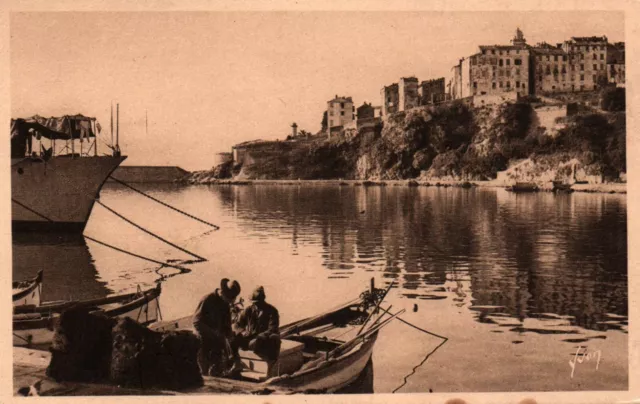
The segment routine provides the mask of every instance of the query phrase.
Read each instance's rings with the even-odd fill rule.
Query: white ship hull
[[[67,156],[56,156],[45,162],[38,159],[12,159],[11,168],[12,204],[12,231],[60,231],[81,233],[84,229],[92,210],[95,200],[99,195],[100,190],[110,174],[117,168],[126,157],[101,156],[74,158]]]

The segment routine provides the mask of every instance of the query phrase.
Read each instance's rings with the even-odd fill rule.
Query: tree
[[[328,117],[326,109],[323,113],[323,116],[321,124],[322,131],[326,131],[328,127]]]

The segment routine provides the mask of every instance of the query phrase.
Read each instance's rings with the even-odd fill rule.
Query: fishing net
[[[110,374],[111,381],[123,386],[142,388],[158,388],[176,390],[203,385],[203,381],[197,362],[197,355],[199,347],[199,340],[193,333],[186,331],[160,333],[152,331],[127,317],[119,320],[113,330],[113,347]]]
[[[359,312],[360,314],[349,321],[348,324],[353,325],[362,325],[366,320],[368,316],[368,310],[377,306],[379,302],[383,299],[385,294],[385,290],[376,288],[373,291],[369,290],[364,291],[360,296],[361,302],[359,306]]]
[[[54,328],[54,335],[50,350],[52,354],[50,363],[46,371],[47,375],[57,381],[94,381],[103,380],[108,377],[111,357],[111,331],[115,321],[103,315],[97,314],[91,314],[87,308],[73,308],[63,312],[58,319]]]

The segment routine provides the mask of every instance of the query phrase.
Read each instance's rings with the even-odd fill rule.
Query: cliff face
[[[566,117],[566,104],[551,106],[522,102],[476,107],[456,102],[436,107],[416,109],[394,115],[373,130],[361,133],[346,133],[327,139],[325,135],[292,141],[255,143],[248,148],[242,166],[224,169],[218,168],[200,176],[199,182],[230,175],[238,179],[330,179],[391,180],[415,178],[442,180],[487,180],[496,178],[497,173],[520,163],[520,169],[509,171],[509,178],[520,181],[519,172],[529,179],[566,179],[568,161],[572,175],[577,171],[588,174],[616,176],[626,170],[625,156],[625,112],[608,112],[588,108],[575,115]],[[531,169],[521,165],[524,160],[530,161]]]

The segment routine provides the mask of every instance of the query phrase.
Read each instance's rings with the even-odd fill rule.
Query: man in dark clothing
[[[201,341],[201,346],[198,355],[198,361],[202,374],[214,376],[222,376],[231,373],[230,368],[236,364],[237,355],[232,347],[233,340],[231,308],[240,292],[240,285],[234,280],[229,287],[229,280],[225,278],[221,282],[221,287],[205,297],[200,301],[193,318],[194,328]]]
[[[269,361],[273,361],[277,360],[281,343],[279,333],[279,314],[277,309],[265,301],[266,297],[263,286],[259,286],[253,293],[251,299],[254,303],[242,311],[235,325],[239,331],[243,340],[240,345],[246,349],[250,349],[258,355],[265,358]]]

